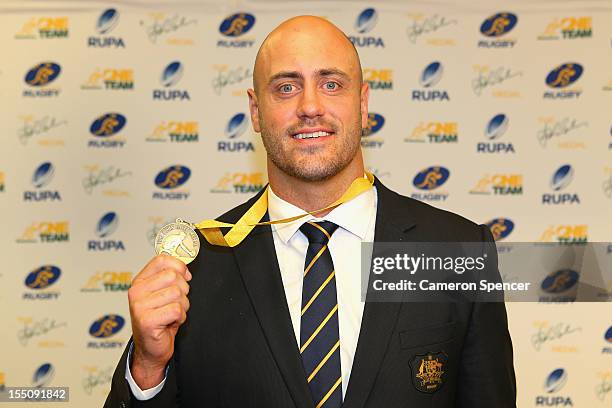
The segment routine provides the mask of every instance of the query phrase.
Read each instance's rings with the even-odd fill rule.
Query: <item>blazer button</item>
[[[120,408],[126,408],[126,403],[123,401],[121,401],[120,404]]]

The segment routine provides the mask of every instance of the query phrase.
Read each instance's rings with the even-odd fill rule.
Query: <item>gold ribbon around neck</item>
[[[349,187],[340,198],[328,206],[320,209],[291,217],[283,219],[263,222],[260,221],[268,210],[268,201],[269,185],[260,197],[235,224],[212,220],[205,220],[194,225],[202,234],[209,243],[213,245],[228,247],[232,247],[236,246],[245,239],[248,234],[257,226],[266,225],[288,223],[310,215],[314,216],[319,213],[336,207],[351,200],[372,187],[374,182],[374,176],[370,173],[365,171],[366,178],[361,177],[354,180]],[[219,228],[231,228],[224,236]]]

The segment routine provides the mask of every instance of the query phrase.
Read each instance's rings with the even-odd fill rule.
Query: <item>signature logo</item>
[[[566,323],[549,324],[548,322],[540,322],[536,325],[538,330],[531,337],[531,341],[533,346],[536,350],[540,351],[543,345],[552,341],[560,339],[574,333],[582,331],[581,327],[574,327]]]
[[[435,14],[431,16],[418,19],[416,17],[410,26],[408,26],[407,31],[408,38],[411,43],[415,44],[419,38],[427,34],[435,32],[442,29],[442,28],[457,24],[457,20],[453,19],[448,19],[444,16]]]
[[[482,67],[475,67],[478,74],[472,81],[472,89],[477,96],[481,95],[484,89],[503,83],[509,80],[523,75],[522,71],[513,71],[512,69],[504,67],[500,67],[493,69],[486,67]]]
[[[27,345],[30,339],[41,336],[51,331],[67,326],[67,322],[58,322],[53,319],[45,318],[39,321],[35,321],[30,318],[28,319],[21,319],[23,322],[23,326],[18,332],[17,336],[19,341],[23,346]]]
[[[163,13],[149,13],[152,20],[149,24],[145,21],[140,21],[140,25],[144,28],[148,38],[152,44],[156,44],[159,38],[165,35],[176,32],[188,26],[197,24],[197,19],[189,19],[186,17],[175,14],[167,16]],[[183,43],[193,43],[190,41],[183,41]],[[173,43],[177,43],[177,41],[172,41]]]
[[[612,393],[612,373],[602,373],[601,375],[602,381],[596,386],[595,391],[596,396],[600,401],[604,401],[608,395]]]
[[[85,392],[89,395],[91,395],[93,390],[98,387],[103,386],[109,386],[111,382],[112,378],[113,370],[113,366],[100,370],[96,368],[88,368],[88,372],[87,377],[83,378],[82,385]]]
[[[583,121],[581,122],[576,119],[572,119],[568,117],[562,119],[557,121],[546,120],[542,128],[537,131],[537,138],[540,144],[545,148],[547,144],[553,138],[562,136],[572,132],[579,128],[588,127],[588,122]]]
[[[21,116],[20,118],[23,122],[22,126],[17,129],[17,135],[20,142],[25,146],[32,137],[45,134],[56,128],[67,125],[67,121],[58,119],[51,116],[44,116],[38,119],[31,115]]]
[[[110,183],[119,178],[123,178],[132,175],[132,172],[123,170],[114,166],[102,167],[102,168],[96,165],[92,166],[86,166],[88,173],[86,177],[82,181],[83,188],[87,194],[91,194],[96,187],[101,185]]]
[[[220,95],[223,89],[231,85],[242,83],[244,81],[252,78],[252,72],[251,68],[240,67],[232,68],[225,66],[215,66],[214,69],[217,72],[215,76],[211,81],[214,92],[218,95]]]

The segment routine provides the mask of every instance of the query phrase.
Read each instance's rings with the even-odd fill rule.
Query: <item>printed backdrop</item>
[[[246,89],[251,86],[252,65],[259,45],[269,31],[289,15],[314,14],[330,18],[350,36],[361,56],[365,79],[371,84],[370,125],[362,142],[369,168],[394,190],[490,225],[499,242],[612,242],[612,3],[608,1],[515,1],[510,5],[488,0],[467,3],[382,1],[373,6],[359,2],[235,1],[158,1],[152,3],[134,0],[119,2],[79,1],[5,1],[0,3],[0,136],[0,223],[1,227],[0,308],[1,312],[0,386],[70,386],[71,402],[60,406],[100,407],[109,389],[110,376],[131,333],[126,292],[134,275],[153,254],[152,240],[160,226],[178,216],[195,221],[213,217],[249,198],[266,183],[265,152],[249,121]],[[544,406],[612,407],[612,310],[609,303],[554,304],[508,303],[521,407]]]

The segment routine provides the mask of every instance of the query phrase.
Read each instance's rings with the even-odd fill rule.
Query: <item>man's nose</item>
[[[302,118],[312,118],[324,115],[324,109],[323,102],[319,93],[315,85],[311,86],[305,86],[300,98],[297,111],[297,115]]]

